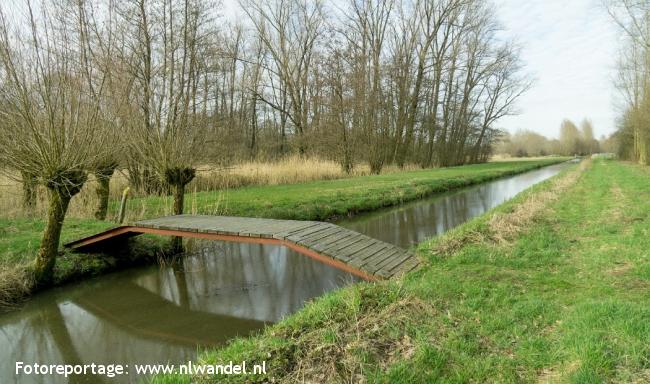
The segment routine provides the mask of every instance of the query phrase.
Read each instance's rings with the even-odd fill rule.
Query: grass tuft
[[[13,308],[20,300],[30,294],[34,285],[29,272],[29,268],[23,265],[0,265],[0,310]]]

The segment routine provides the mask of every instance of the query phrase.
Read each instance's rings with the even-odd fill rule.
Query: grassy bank
[[[263,217],[287,219],[312,220],[326,220],[398,204],[432,194],[530,170],[566,160],[566,158],[547,158],[527,161],[495,162],[455,167],[398,172],[387,174],[293,184],[251,187],[222,191],[197,192],[186,196],[185,211],[189,213]],[[136,218],[168,215],[171,211],[171,197],[148,197],[132,199],[129,204],[128,216]]]
[[[113,247],[110,251],[79,253],[63,250],[59,254],[53,277],[52,286],[57,286],[114,271],[135,266],[155,263],[163,255],[170,254],[168,242],[152,236],[143,236],[131,239],[117,247]],[[24,299],[36,292],[31,270],[31,259],[24,254],[8,253],[8,258],[14,256],[15,260],[9,260],[0,266],[0,312],[11,310]],[[83,233],[89,229],[85,227]]]
[[[286,185],[242,188],[225,192],[208,192],[188,193],[185,198],[187,213],[218,213],[235,215],[280,218],[320,219],[369,210],[417,198],[424,195],[525,171],[554,163],[565,159],[545,159],[543,160],[490,163],[460,167],[413,171],[384,175]],[[31,260],[37,249],[45,223],[40,217],[32,218],[0,218],[0,265],[20,263]],[[66,219],[62,234],[62,243],[101,231],[115,225],[115,223],[71,217]],[[166,197],[153,197],[132,199],[129,208],[130,218],[148,218],[168,214]]]
[[[650,378],[650,322],[650,254],[650,172],[637,166],[601,159],[566,172],[527,191],[511,201],[441,237],[421,245],[419,250],[427,265],[400,280],[371,284],[360,284],[328,294],[256,337],[234,340],[228,347],[204,353],[199,360],[205,364],[247,360],[249,364],[266,360],[268,376],[219,377],[236,383],[272,379],[277,382],[386,382],[397,383],[424,382],[647,382]],[[189,377],[158,376],[155,383],[190,382]],[[194,381],[211,381],[206,377],[193,377]]]
[[[186,196],[186,212],[195,213],[320,220],[362,212],[397,204],[435,193],[529,170],[564,160],[560,157],[539,160],[490,163],[448,168],[409,171],[375,176],[363,176],[345,179],[315,181],[299,184],[259,186],[242,188],[221,192],[217,191],[190,193]],[[0,280],[0,304],[4,293],[5,301],[12,297],[24,296],[26,289],[13,290],[24,279],[26,266],[34,258],[45,223],[41,218],[5,218],[0,220]],[[68,255],[57,264],[57,281],[64,282],[70,277],[79,278],[81,269],[86,275],[100,273],[107,269],[104,263],[96,262],[97,258],[84,258],[80,256]],[[132,199],[129,204],[128,219],[139,219],[170,214],[171,199],[158,196]],[[112,226],[112,223],[71,217],[66,220],[62,234],[62,243],[97,232]]]

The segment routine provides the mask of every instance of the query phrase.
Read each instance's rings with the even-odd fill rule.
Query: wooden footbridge
[[[239,242],[270,244],[282,245],[320,261],[368,280],[391,278],[417,268],[418,259],[413,253],[396,246],[330,223],[314,221],[283,220],[237,217],[197,215],[177,215],[136,222],[132,224],[118,227],[66,244],[69,248],[82,250],[102,243],[145,233]]]

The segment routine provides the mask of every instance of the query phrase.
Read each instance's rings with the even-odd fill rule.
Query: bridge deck
[[[178,215],[140,221],[127,226],[117,227],[101,233],[66,244],[69,248],[80,249],[117,237],[126,237],[146,233],[192,237],[221,240],[244,242],[277,244],[286,246],[304,254],[366,279],[373,280],[380,278],[389,278],[415,269],[419,261],[414,254],[406,250],[331,223],[312,221],[283,220],[237,217],[196,215]]]

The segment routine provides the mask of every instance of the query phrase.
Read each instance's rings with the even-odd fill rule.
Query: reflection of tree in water
[[[190,357],[188,353],[196,350],[197,345],[220,344],[237,335],[245,335],[300,308],[305,301],[351,281],[348,274],[279,246],[214,242],[205,242],[201,251],[166,267],[129,271],[64,289],[65,294],[47,295],[34,299],[28,309],[5,324],[0,324],[0,338],[5,338],[11,350],[0,355],[5,360],[17,360],[50,363],[96,363],[181,361]],[[99,378],[76,377],[74,382],[98,382]],[[7,365],[7,372],[13,371],[13,366]],[[6,378],[0,375],[0,382],[4,383]],[[60,306],[54,303],[66,301]]]
[[[77,351],[71,335],[67,326],[64,318],[59,307],[55,302],[43,309],[40,315],[43,324],[48,330],[54,343],[61,354],[63,361],[67,364],[85,364]],[[90,375],[72,375],[68,377],[68,383],[98,383],[103,382],[101,376]]]
[[[206,246],[192,257],[184,259],[184,267],[186,271],[186,281],[190,294],[193,308],[266,321],[276,321],[301,307],[305,301],[346,283],[347,274],[336,269],[280,246],[218,242],[205,242]]]
[[[183,264],[184,264],[183,259],[176,259],[172,265],[173,275],[175,282],[176,289],[178,293],[178,302],[179,306],[186,309],[190,309],[190,296],[187,284],[186,275]]]
[[[71,332],[59,305],[54,299],[40,304],[37,309],[27,312],[27,316],[23,316],[18,324],[5,325],[0,329],[6,342],[0,343],[12,354],[5,358],[5,363],[13,364],[17,361],[21,361],[27,364],[37,363],[42,364],[84,364],[84,360],[75,345],[75,334]],[[92,375],[70,375],[67,380],[63,377],[53,376],[46,377],[34,375],[30,376],[22,375],[14,378],[15,382],[35,382],[86,383],[103,383],[103,377]],[[8,383],[8,378],[0,377],[0,381]]]
[[[181,346],[193,347],[197,345],[217,345],[237,335],[247,335],[250,331],[260,329],[265,324],[259,321],[247,319],[240,319],[227,315],[208,312],[182,306],[177,303],[167,300],[159,295],[131,281],[127,280],[103,290],[98,290],[75,299],[75,304],[96,317],[129,334],[145,339],[156,341],[160,340]],[[160,286],[167,287],[173,282],[175,287],[179,285],[175,278],[175,273],[168,274],[166,268],[160,271],[162,276]]]

